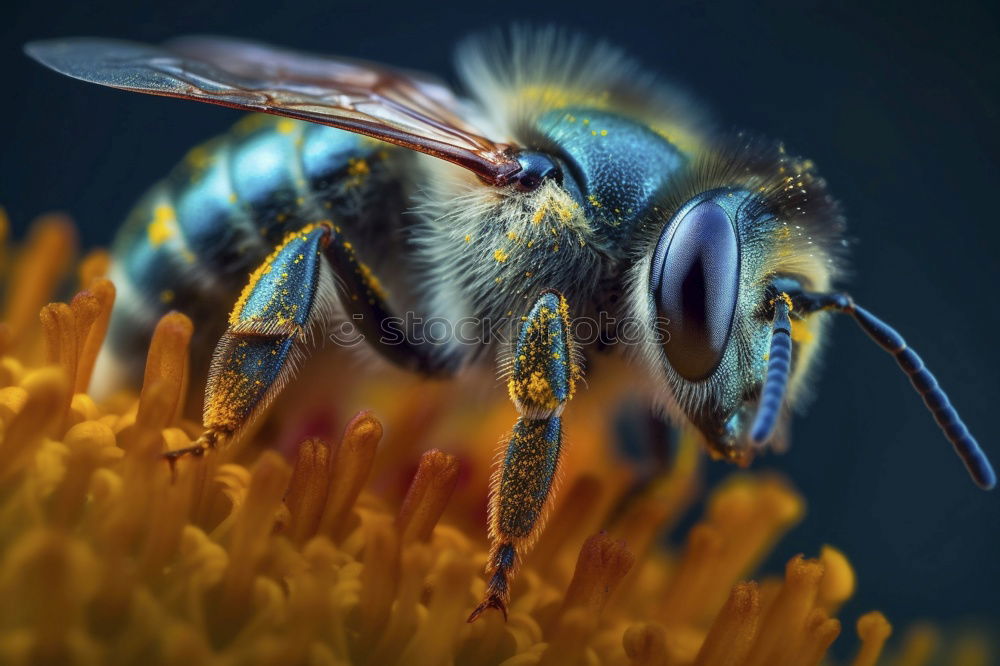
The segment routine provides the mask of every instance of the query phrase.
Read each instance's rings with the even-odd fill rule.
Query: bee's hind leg
[[[322,221],[288,234],[277,248],[251,275],[229,317],[227,330],[220,339],[213,354],[205,395],[203,416],[204,432],[192,446],[164,453],[164,458],[173,465],[179,458],[188,456],[199,457],[232,439],[261,413],[287,383],[305,354],[316,331],[335,311],[333,274],[324,252],[335,236],[334,225]]]
[[[484,600],[468,618],[473,621],[489,608],[498,609],[506,616],[512,578],[522,558],[542,529],[547,508],[557,474],[562,444],[561,412],[573,394],[575,382],[581,371],[571,334],[566,300],[556,291],[545,291],[539,296],[527,317],[523,319],[510,362],[508,387],[510,396],[520,415],[510,436],[500,468],[494,473],[489,508],[489,533],[491,545],[487,563],[488,585]]]
[[[181,457],[198,457],[233,439],[268,406],[291,378],[315,337],[328,334],[326,329],[338,312],[349,317],[363,340],[393,363],[426,374],[445,374],[459,365],[459,357],[442,353],[438,345],[416,343],[392,329],[388,343],[385,335],[391,315],[382,286],[369,268],[357,258],[352,244],[343,238],[337,225],[324,220],[288,234],[274,252],[254,271],[230,315],[227,329],[214,350],[205,396],[203,416],[204,432],[192,446],[164,453],[165,459],[173,465]]]

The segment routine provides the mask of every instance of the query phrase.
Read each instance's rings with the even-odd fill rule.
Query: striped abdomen
[[[108,338],[108,356],[140,361],[156,320],[169,309],[181,310],[193,319],[199,332],[195,364],[205,362],[247,277],[289,231],[320,220],[331,220],[343,227],[348,237],[389,238],[403,208],[398,173],[400,151],[368,138],[319,125],[255,114],[242,120],[230,132],[190,151],[165,179],[153,186],[132,210],[114,245],[113,280],[120,291]],[[109,358],[112,374],[136,371]]]

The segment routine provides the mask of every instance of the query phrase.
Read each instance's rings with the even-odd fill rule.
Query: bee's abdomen
[[[353,228],[363,234],[369,220],[378,217],[383,235],[402,207],[392,159],[397,153],[385,145],[358,135],[318,125],[257,115],[245,118],[228,133],[191,150],[164,180],[153,186],[132,210],[115,243],[113,277],[119,291],[107,345],[121,358],[140,358],[157,318],[170,309],[183,311],[194,319],[203,347],[222,332],[225,316],[249,275],[288,231],[327,218],[344,227],[349,237]]]

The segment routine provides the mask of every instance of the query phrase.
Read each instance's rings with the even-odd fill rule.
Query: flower
[[[670,473],[624,502],[627,474],[603,455],[600,409],[582,409],[572,459],[546,530],[515,582],[509,620],[494,612],[469,625],[465,619],[485,591],[485,493],[490,458],[482,444],[513,422],[505,402],[476,413],[461,410],[460,391],[437,385],[415,391],[382,383],[340,387],[338,400],[369,399],[386,403],[387,428],[368,410],[353,416],[337,441],[309,437],[285,456],[270,447],[266,429],[252,435],[244,447],[167,465],[162,451],[186,447],[199,433],[199,424],[184,418],[192,321],[176,312],[161,318],[150,345],[141,390],[97,402],[85,393],[115,300],[105,252],[92,253],[78,265],[79,291],[66,303],[44,304],[72,266],[73,230],[64,218],[40,220],[12,267],[0,344],[0,589],[0,662],[7,664],[592,664],[799,665],[819,663],[842,630],[836,613],[854,590],[854,572],[843,553],[824,546],[817,558],[792,557],[782,577],[745,582],[773,545],[803,515],[803,499],[782,479],[740,473],[712,491],[703,519],[689,532],[681,553],[664,549],[659,538],[698,494],[700,454],[692,441],[683,442]],[[892,629],[880,612],[859,617],[856,665],[875,664]],[[920,626],[902,646],[898,663],[918,666],[928,660],[935,632]],[[425,448],[429,440],[475,443],[454,452]],[[961,664],[986,663],[983,648],[968,644]]]

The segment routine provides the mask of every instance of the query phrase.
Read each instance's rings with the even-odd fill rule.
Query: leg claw
[[[485,600],[471,613],[467,620],[468,624],[474,622],[488,609],[496,609],[502,612],[505,623],[508,618],[506,604],[503,599],[494,594],[489,594]]]
[[[224,438],[224,434],[211,430],[206,430],[191,446],[164,452],[160,456],[166,461],[170,467],[172,478],[176,480],[176,462],[182,458],[189,457],[199,458],[203,457],[210,451],[215,450]]]

